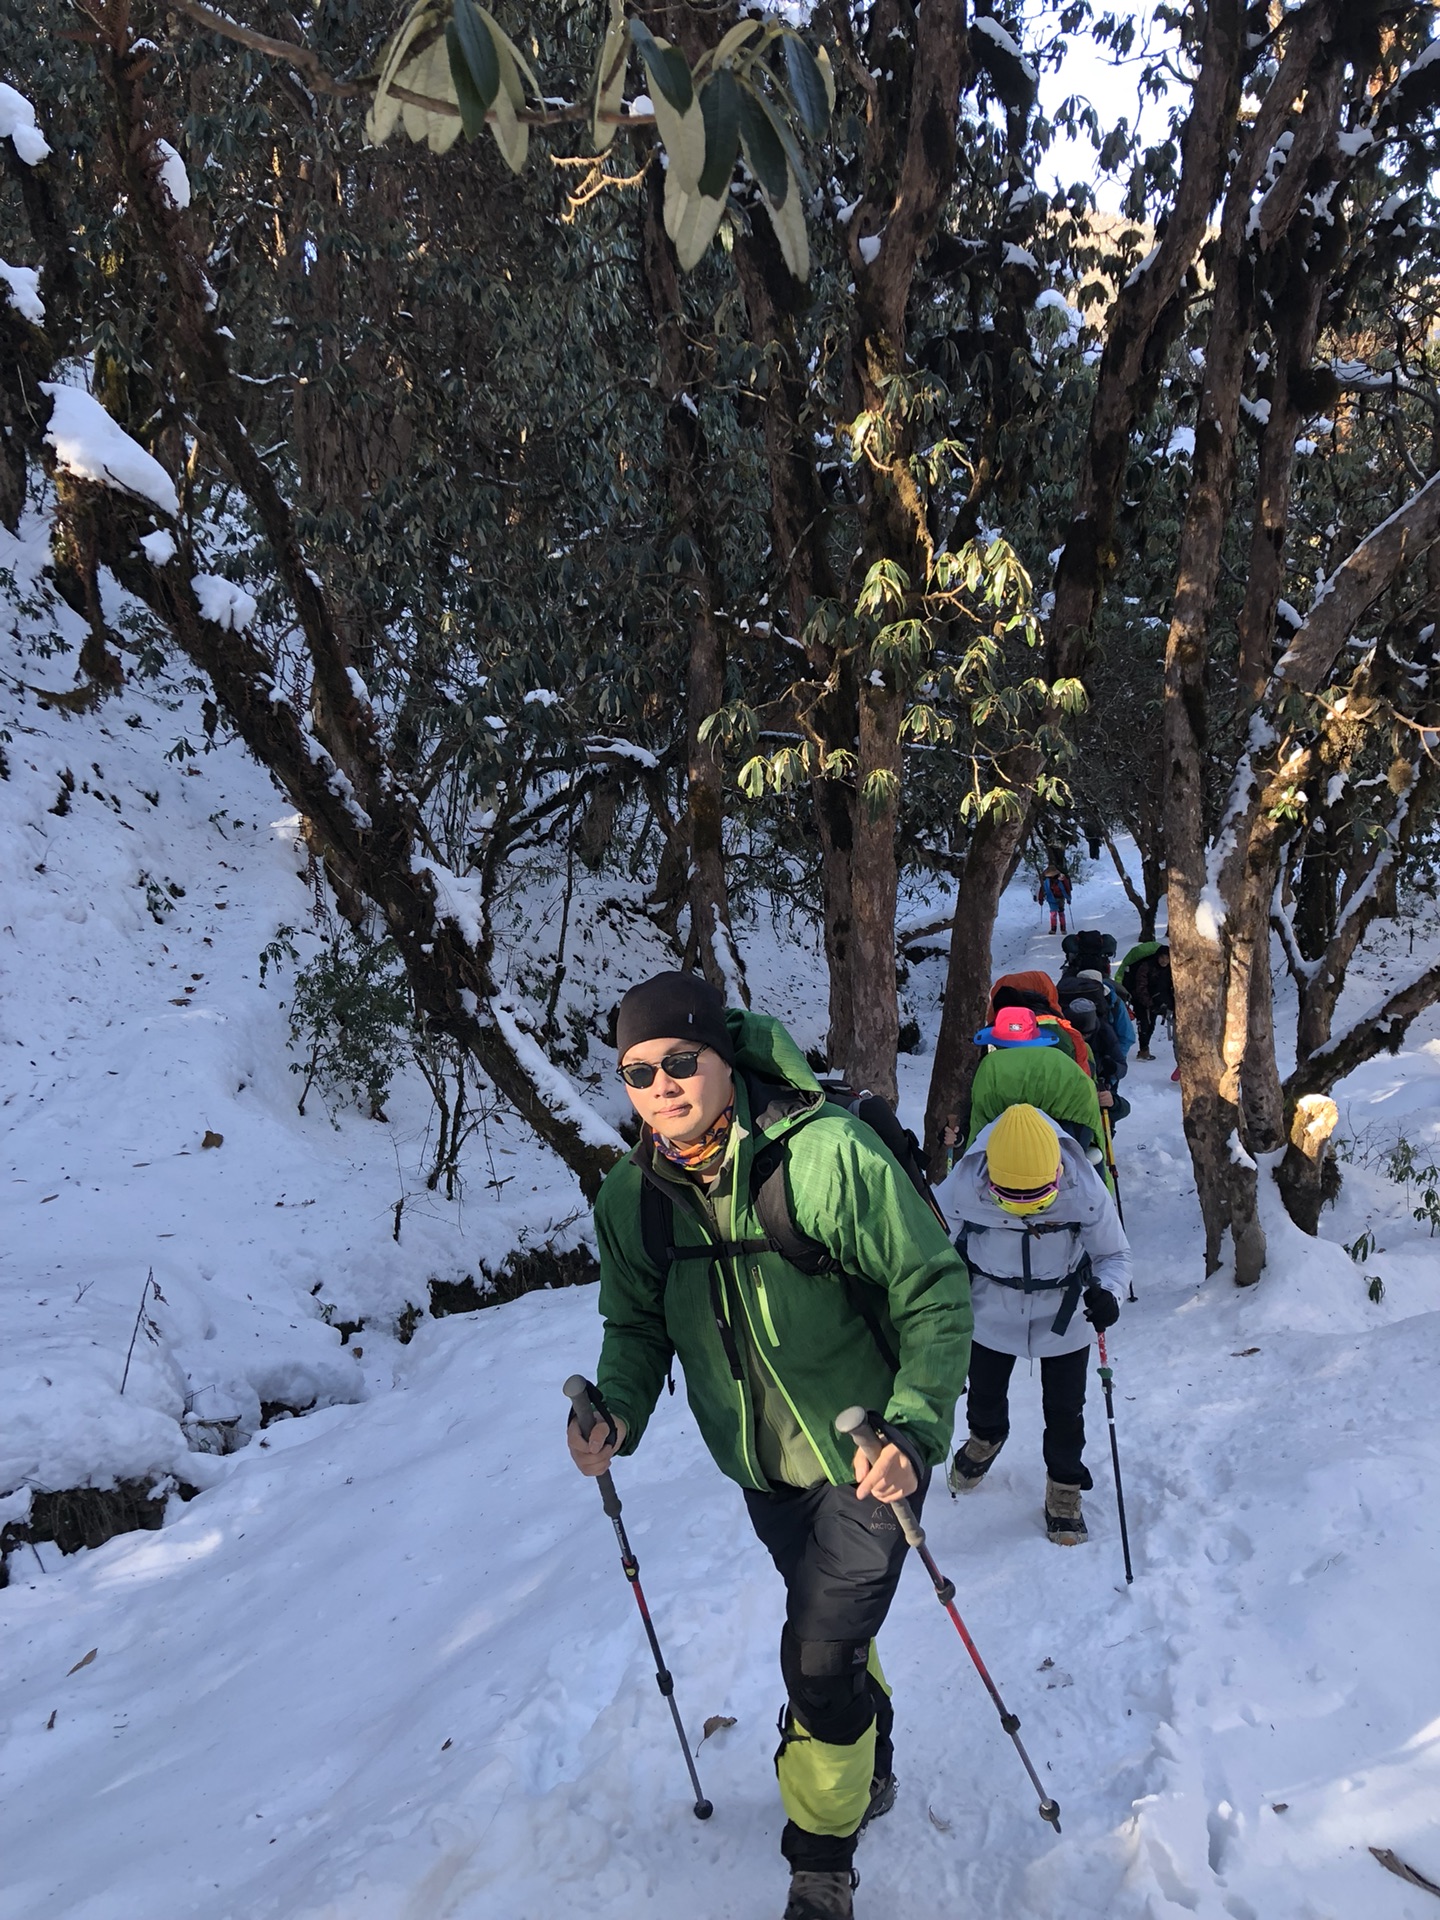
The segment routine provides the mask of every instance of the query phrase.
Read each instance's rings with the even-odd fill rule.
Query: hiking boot
[[[1154,1054],[1147,1049],[1142,1048],[1137,1052],[1136,1057],[1137,1061],[1149,1062],[1153,1062],[1155,1058]]]
[[[869,1803],[857,1831],[857,1836],[865,1831],[871,1822],[882,1817],[892,1809],[895,1803],[897,1791],[897,1783],[895,1774],[891,1772],[874,1777],[871,1784]]]
[[[1045,1518],[1048,1537],[1053,1543],[1064,1546],[1071,1546],[1085,1542],[1089,1538],[1082,1510],[1082,1489],[1078,1486],[1062,1485],[1046,1477]]]
[[[790,1895],[782,1920],[854,1920],[853,1891],[860,1881],[853,1869],[831,1872],[795,1871],[792,1875]]]
[[[973,1490],[988,1471],[1004,1443],[1004,1439],[994,1442],[982,1440],[972,1433],[963,1446],[955,1455],[947,1476],[947,1482],[952,1496]]]

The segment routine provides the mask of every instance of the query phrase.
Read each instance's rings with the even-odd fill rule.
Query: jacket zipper
[[[831,1484],[839,1484],[832,1480],[826,1457],[799,1412],[784,1383],[766,1356],[756,1332],[748,1307],[741,1293],[741,1304],[750,1332],[755,1355],[768,1374],[789,1408],[791,1413]],[[769,1319],[767,1310],[764,1315],[768,1327]],[[763,1287],[760,1296],[763,1302]],[[778,1347],[778,1337],[774,1343]]]
[[[763,1321],[772,1346],[778,1350],[780,1344],[780,1339],[774,1325],[770,1310],[767,1291],[762,1271],[758,1266],[751,1268],[751,1277],[754,1284]]]

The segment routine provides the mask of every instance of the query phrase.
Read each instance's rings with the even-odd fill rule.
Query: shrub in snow
[[[311,1089],[319,1086],[336,1126],[339,1108],[351,1098],[373,1119],[384,1120],[384,1105],[392,1080],[407,1051],[411,1024],[411,1003],[394,942],[369,943],[344,926],[329,945],[296,975],[289,1013],[290,1042],[304,1057],[291,1063],[291,1072],[304,1076],[298,1109],[303,1116]],[[285,928],[262,958],[262,978],[266,965],[275,963],[285,949],[295,957]]]

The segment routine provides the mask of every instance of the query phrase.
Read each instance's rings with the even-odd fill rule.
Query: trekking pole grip
[[[596,1423],[598,1416],[592,1397],[592,1384],[583,1376],[575,1374],[568,1378],[564,1384],[563,1391],[571,1403],[582,1438],[588,1438]]]
[[[836,1430],[845,1438],[850,1440],[873,1466],[885,1444],[877,1434],[864,1407],[854,1406],[839,1414],[835,1421]],[[907,1500],[903,1498],[892,1503],[899,1524],[907,1542],[913,1548],[924,1548],[926,1536]]]
[[[576,1374],[566,1380],[563,1390],[571,1402],[573,1414],[582,1437],[587,1439],[602,1418],[609,1429],[612,1447],[617,1437],[617,1429],[597,1388],[583,1376]],[[623,1509],[608,1467],[596,1480],[606,1514],[615,1522]]]

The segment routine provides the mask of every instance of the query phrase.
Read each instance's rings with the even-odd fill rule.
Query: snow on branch
[[[52,412],[45,439],[55,452],[58,470],[140,497],[173,518],[179,516],[179,500],[173,483],[163,467],[114,421],[99,403],[82,389],[51,382],[42,382],[39,389],[52,399]]]
[[[44,302],[38,291],[39,274],[37,269],[13,266],[0,259],[0,290],[22,317],[36,326],[43,324],[45,317]]]
[[[51,147],[38,127],[35,109],[28,99],[8,84],[0,83],[0,139],[9,138],[20,160],[30,166],[37,165],[51,153]]]
[[[624,1155],[628,1150],[624,1140],[577,1091],[570,1079],[550,1062],[534,1038],[521,1026],[513,1002],[497,997],[490,1001],[490,1011],[503,1037],[524,1072],[530,1078],[543,1102],[571,1125],[588,1146]]]
[[[1361,1065],[1383,1052],[1397,1053],[1414,1018],[1440,1000],[1440,963],[1436,964],[1371,1008],[1344,1033],[1331,1039],[1298,1064],[1285,1086],[1287,1100],[1309,1093],[1325,1093]]]
[[[429,875],[434,892],[436,920],[453,922],[468,946],[478,952],[483,948],[485,937],[486,913],[482,880],[477,876],[464,877],[434,861],[416,854],[411,859],[412,872]]]

